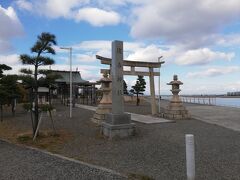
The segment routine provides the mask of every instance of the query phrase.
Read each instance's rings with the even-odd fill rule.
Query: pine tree
[[[4,76],[3,73],[4,70],[11,70],[12,68],[4,64],[0,64],[0,78],[2,78]]]
[[[123,82],[123,91],[124,95],[128,95],[129,94],[127,89],[127,85],[124,79]]]
[[[55,35],[48,33],[41,33],[43,34],[39,35],[37,41],[31,49],[31,52],[35,54],[32,56],[25,54],[20,55],[20,59],[23,65],[33,65],[34,67],[34,72],[29,69],[23,69],[20,71],[28,75],[32,75],[34,79],[33,87],[34,91],[34,111],[33,130],[33,134],[35,134],[38,124],[39,117],[38,96],[38,89],[39,85],[38,78],[39,73],[38,68],[41,66],[50,65],[54,64],[54,60],[48,57],[42,55],[49,54],[55,54],[55,51],[52,46],[56,44]]]
[[[139,94],[143,94],[143,91],[144,93],[146,87],[146,83],[144,77],[142,76],[138,76],[138,78],[135,85],[131,87],[133,88],[129,91],[132,93],[137,95],[137,101],[136,105],[139,106],[140,101],[139,96]]]
[[[0,82],[0,104],[1,118],[1,122],[3,119],[3,105],[7,102],[7,98],[8,94],[6,90],[4,84],[3,86],[2,82]],[[0,64],[0,81],[1,81],[3,77],[6,77],[3,75],[3,71],[7,70],[11,70],[12,68],[4,64]]]
[[[16,99],[20,98],[22,95],[17,80],[18,82],[18,76],[16,75],[6,75],[0,80],[1,88],[4,89],[4,90],[6,94],[7,104],[11,104],[12,110],[12,114],[15,115],[15,103]]]

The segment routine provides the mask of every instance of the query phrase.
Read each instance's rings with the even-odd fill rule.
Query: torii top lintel
[[[161,64],[165,63],[164,61],[158,62],[149,62],[135,61],[123,60],[123,66],[139,67],[145,67],[154,68],[158,68],[162,65]],[[96,56],[97,59],[101,60],[101,64],[104,64],[111,65],[111,60],[113,59],[104,57],[97,55]]]

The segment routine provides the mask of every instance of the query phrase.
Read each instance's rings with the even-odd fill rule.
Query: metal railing
[[[180,96],[180,97],[182,101],[183,102],[190,103],[203,104],[212,105],[216,105],[216,97],[214,96]]]

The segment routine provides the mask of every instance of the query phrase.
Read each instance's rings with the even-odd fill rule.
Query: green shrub
[[[29,103],[24,103],[23,106],[23,108],[27,111],[31,110],[31,104]]]

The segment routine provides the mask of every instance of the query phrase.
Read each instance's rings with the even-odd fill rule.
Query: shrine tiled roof
[[[55,80],[55,82],[61,83],[65,83],[69,84],[70,76],[70,72],[68,71],[52,70],[52,72],[56,74],[61,76],[61,78]],[[89,82],[90,81],[83,80],[79,71],[72,71],[72,83],[75,84],[88,84]]]

